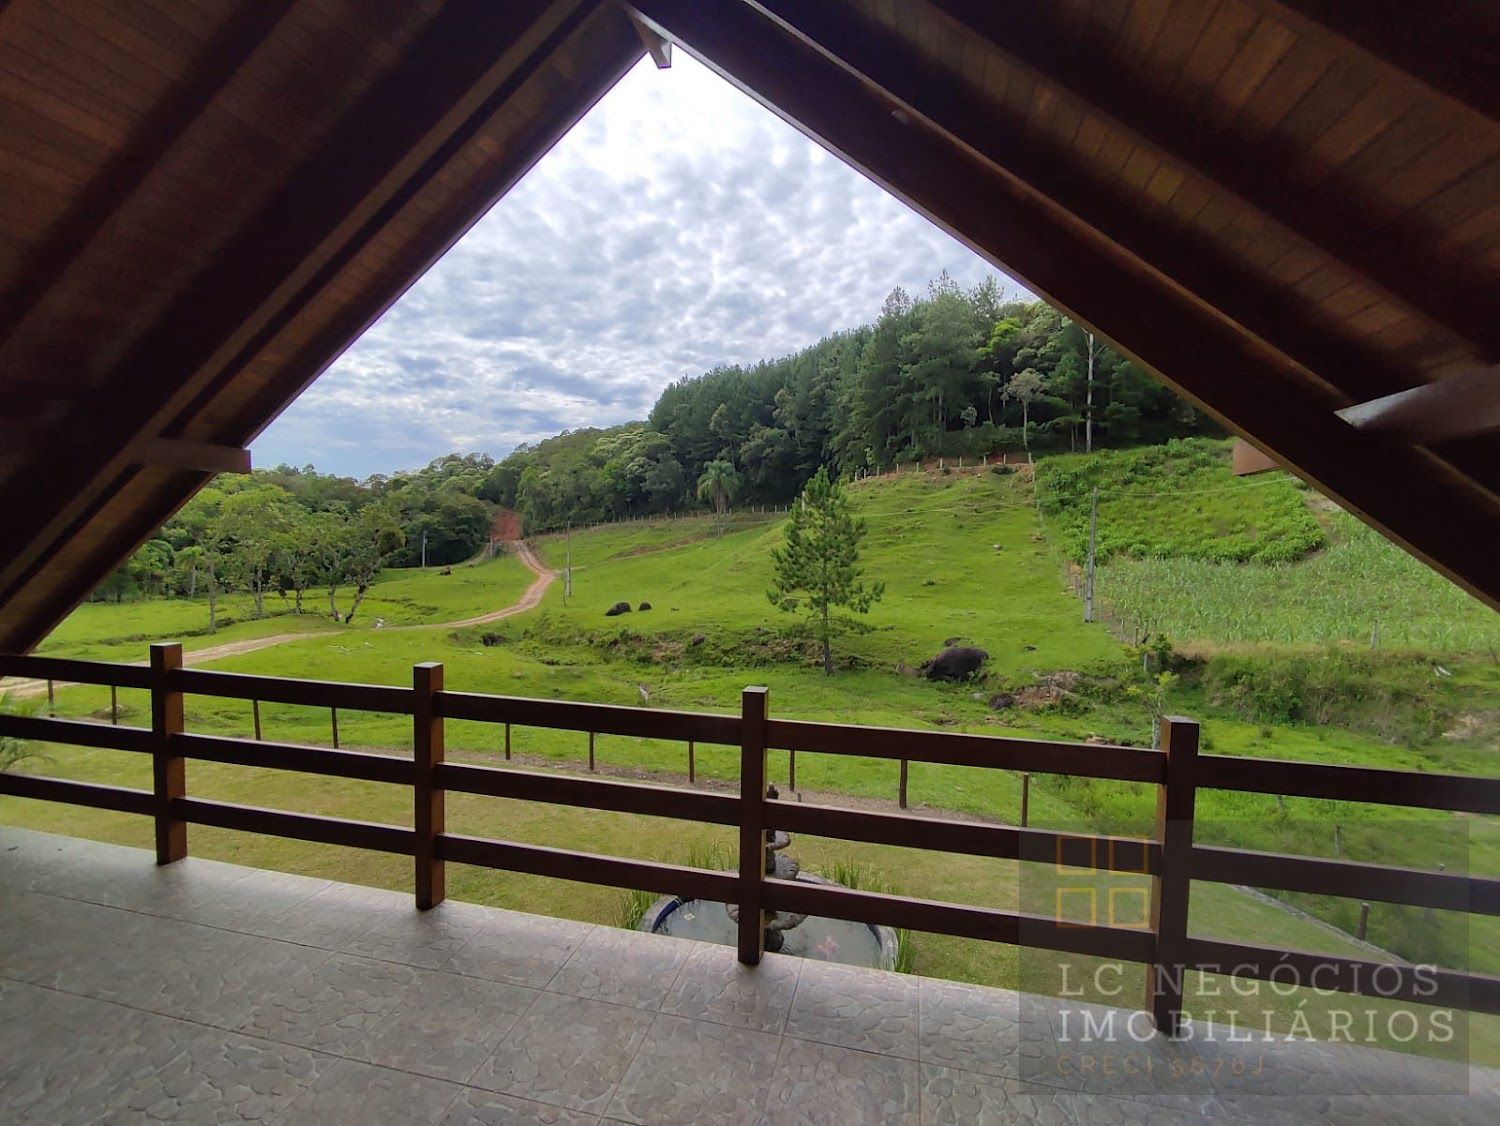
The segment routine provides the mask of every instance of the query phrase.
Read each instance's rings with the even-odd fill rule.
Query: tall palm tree
[[[730,501],[740,490],[742,479],[731,463],[723,458],[717,458],[707,464],[697,483],[697,495],[699,499],[712,500],[717,514],[722,517],[726,511]]]

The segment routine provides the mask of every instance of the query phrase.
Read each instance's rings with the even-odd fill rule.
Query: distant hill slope
[[[1117,557],[1198,559],[1225,562],[1288,563],[1305,557],[1328,542],[1323,527],[1305,502],[1306,485],[1284,473],[1237,479],[1231,471],[1229,443],[1208,439],[1186,439],[1153,446],[1049,457],[1037,463],[1037,489],[1040,507],[1062,549],[1074,562],[1083,563],[1087,553],[1092,492],[1099,488],[1097,558],[1102,561]]]
[[[1077,566],[1086,559],[1090,496],[1099,487],[1097,600],[1123,637],[1131,641],[1152,632],[1183,646],[1288,645],[1302,647],[1344,642],[1446,653],[1500,651],[1500,616],[1286,473],[1238,479],[1230,471],[1228,442],[1194,439],[1135,449],[1053,457],[1037,463],[1037,490],[1050,535]]]
[[[886,582],[886,596],[865,618],[869,630],[851,634],[836,645],[835,654],[847,663],[888,667],[925,661],[952,638],[990,650],[993,669],[1010,675],[1118,661],[1120,649],[1104,627],[1084,624],[1054,555],[1040,533],[1029,484],[1019,475],[970,470],[958,473],[911,471],[849,485],[849,492],[870,530],[863,551],[870,580]],[[548,627],[562,636],[569,631],[626,639],[645,637],[666,645],[688,645],[701,632],[700,660],[721,649],[724,658],[752,663],[786,657],[785,636],[800,619],[774,610],[765,596],[771,577],[771,551],[780,541],[782,520],[742,516],[719,537],[710,518],[611,525],[573,534],[574,598],[565,608],[560,585],[545,600]],[[537,542],[545,562],[556,569],[564,566],[565,538],[550,535]],[[654,609],[606,619],[603,612],[617,601],[649,602]]]

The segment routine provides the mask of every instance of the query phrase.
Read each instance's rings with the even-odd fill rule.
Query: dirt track
[[[536,577],[517,601],[506,607],[483,615],[457,621],[389,627],[393,630],[407,630],[441,628],[457,628],[490,623],[531,610],[537,606],[556,577],[556,573],[544,567],[529,545],[522,540],[509,543],[516,556]],[[269,648],[289,642],[336,635],[339,631],[326,630],[312,632],[280,634],[226,643],[184,652],[184,665],[195,665]],[[44,694],[47,682],[39,680],[19,680],[8,683],[0,682],[6,693],[16,698],[28,698]],[[146,661],[137,661],[132,664],[145,665]]]

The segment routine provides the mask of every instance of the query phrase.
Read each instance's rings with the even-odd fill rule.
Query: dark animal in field
[[[706,635],[700,633],[696,634],[690,639],[689,644],[692,647],[696,647],[702,644],[706,641]]]
[[[626,613],[631,612],[631,607],[629,603],[621,601],[615,604],[605,612],[605,616],[614,617]]]
[[[989,655],[985,650],[973,647],[954,647],[943,650],[925,666],[926,679],[933,680],[962,681],[970,678],[979,672]]]
[[[652,604],[647,601],[642,601],[638,607],[638,611],[644,612],[652,610]]]
[[[1001,692],[991,696],[988,701],[988,707],[992,710],[998,711],[1007,709],[1015,705],[1016,699],[1013,695]]]

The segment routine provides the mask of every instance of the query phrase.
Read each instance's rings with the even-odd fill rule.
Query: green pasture
[[[849,490],[870,529],[864,552],[870,578],[888,587],[862,627],[837,640],[838,675],[825,678],[795,618],[774,610],[764,596],[782,517],[755,513],[610,525],[572,533],[573,597],[556,581],[537,610],[492,624],[458,629],[430,625],[479,615],[513,603],[533,578],[516,560],[383,576],[348,628],[313,613],[247,621],[248,599],[231,595],[220,604],[236,622],[208,637],[202,601],[84,605],[47,640],[43,653],[141,661],[148,641],[181,636],[191,648],[277,633],[322,633],[211,663],[220,670],[407,685],[415,662],[442,660],[452,690],[732,713],[745,685],[767,685],[772,715],[925,729],[1148,744],[1152,715],[1140,690],[1140,654],[1124,650],[1104,623],[1085,625],[1052,541],[1044,537],[1028,481],[986,471],[915,472],[858,483]],[[1433,676],[1424,738],[1394,738],[1336,715],[1317,721],[1265,722],[1188,672],[1168,690],[1165,708],[1201,719],[1205,753],[1492,775],[1500,701],[1500,666],[1477,645],[1413,651],[1400,676]],[[1207,790],[1198,797],[1202,842],[1500,875],[1500,828],[1493,819]],[[453,831],[675,862],[729,839],[721,828],[451,794],[448,820]],[[799,837],[794,850],[810,869],[851,861],[913,895],[1003,907],[1018,906],[1025,882],[1014,863]],[[1348,900],[1288,896],[1307,916],[1229,886],[1194,885],[1194,933],[1380,958],[1348,937],[1360,905]],[[199,796],[390,823],[409,824],[409,796],[394,787],[192,762],[188,786]],[[1369,940],[1400,955],[1500,973],[1500,930],[1494,919],[1372,905]],[[410,885],[408,860],[205,829],[193,830],[193,854],[399,889]],[[1154,792],[1143,786],[1039,774],[1030,780],[1030,824],[1064,830],[1140,833],[1154,812]],[[453,897],[603,922],[620,918],[623,892],[458,867],[449,878]],[[916,972],[992,984],[1058,988],[1056,960],[1041,952],[931,935],[913,936]],[[1022,779],[1011,773],[913,763],[909,789],[915,811],[1015,821]],[[1321,591],[1362,582],[1370,544],[1339,563],[1348,538],[1335,515],[1329,545],[1295,564],[1191,564],[1278,576],[1286,585],[1267,611],[1291,618],[1305,600],[1314,619]],[[894,808],[898,766],[889,760],[801,754],[796,787],[805,800]],[[0,798],[0,821],[136,844],[148,843],[150,826],[134,817]],[[601,773],[685,784],[684,746],[601,734],[595,744]],[[118,752],[51,747],[23,769],[120,785],[149,786],[148,764]],[[518,727],[510,733],[517,762],[532,768],[584,770],[587,735]],[[904,673],[955,638],[991,652],[984,683],[941,686]],[[339,713],[342,745],[409,754],[410,718]],[[325,710],[267,704],[260,708],[265,739],[327,745],[331,719]],[[250,736],[248,702],[191,697],[186,708],[190,730]],[[497,726],[450,722],[447,737],[452,759],[499,765],[505,733]],[[728,790],[739,777],[735,748],[697,747],[698,784]],[[990,697],[1082,673],[1061,698],[1047,706],[991,709]],[[108,719],[109,690],[77,686],[58,690],[58,714]],[[1170,570],[1184,561],[1119,556],[1101,571],[1101,598],[1121,568]],[[144,693],[121,691],[122,723],[148,723]],[[568,553],[564,535],[537,542],[546,564],[561,570]],[[1456,620],[1462,614],[1415,599],[1406,619]],[[1171,633],[1181,647],[1223,645],[1210,628]],[[1275,663],[1286,651],[1254,638],[1242,659]],[[1476,1021],[1476,1042],[1500,1059],[1500,1035]],[[615,601],[651,602],[652,610],[605,618]],[[772,753],[772,778],[788,782],[788,755]],[[1260,997],[1288,1020],[1297,999]],[[1384,626],[1394,638],[1401,605],[1390,599]],[[1318,653],[1314,626],[1297,651]],[[1204,587],[1202,598],[1222,603],[1224,587]],[[306,608],[326,608],[325,592],[312,591]],[[1163,619],[1179,611],[1163,592]]]

